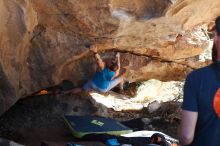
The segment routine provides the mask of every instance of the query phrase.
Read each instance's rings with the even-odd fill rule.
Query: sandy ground
[[[79,104],[77,100],[72,97],[48,96],[40,96],[24,99],[19,101],[10,109],[6,113],[0,117],[0,137],[6,138],[25,145],[30,146],[40,146],[42,142],[48,142],[54,146],[59,146],[66,145],[67,142],[75,141],[75,139],[70,132],[68,128],[65,124],[63,118],[68,109],[67,105],[63,102],[64,98],[67,102]],[[173,107],[170,105],[176,105],[175,101],[174,103],[170,103],[163,108],[152,114],[148,113],[147,109],[143,109],[139,111],[124,111],[116,112],[110,109],[109,110],[109,116],[122,122],[130,120],[135,119],[129,126],[135,130],[157,130],[165,133],[175,138],[176,138],[177,127],[179,123],[179,119],[175,117],[175,112],[179,110],[174,106]],[[148,118],[152,121],[148,124],[141,122],[141,118]],[[92,110],[86,102],[87,107],[85,107],[87,112]],[[94,145],[90,142],[84,145]],[[96,146],[103,145],[100,143],[96,143]]]

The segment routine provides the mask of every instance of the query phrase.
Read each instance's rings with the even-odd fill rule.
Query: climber
[[[114,58],[111,62],[108,63],[103,61],[97,51],[97,46],[95,45],[91,46],[89,45],[85,46],[90,49],[94,56],[99,69],[95,74],[92,79],[93,80],[88,81],[83,87],[84,88],[75,88],[70,91],[71,93],[76,94],[80,92],[82,92],[82,90],[86,91],[93,90],[103,93],[105,93],[107,92],[119,84],[120,84],[120,90],[123,90],[123,78],[120,74],[120,67],[121,69],[120,60],[120,55],[118,52],[116,55],[117,62]]]

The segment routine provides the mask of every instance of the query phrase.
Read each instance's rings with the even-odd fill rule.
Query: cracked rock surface
[[[90,0],[67,0],[63,1],[53,0],[0,0],[0,6],[1,11],[0,16],[1,20],[0,25],[0,109],[0,115],[8,109],[18,100],[45,87],[52,86],[59,83],[63,80],[69,80],[73,81],[75,86],[80,86],[91,77],[95,70],[94,63],[94,58],[84,46],[87,43],[96,44],[101,55],[106,59],[112,58],[116,52],[122,52],[122,65],[127,67],[126,79],[132,82],[154,78],[165,81],[174,80],[183,80],[188,73],[194,69],[208,64],[207,60],[200,62],[198,57],[208,45],[208,36],[204,33],[213,21],[216,16],[220,15],[220,0],[184,0],[180,1],[160,0]]]

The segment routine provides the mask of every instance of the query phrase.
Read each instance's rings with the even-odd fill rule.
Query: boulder
[[[42,88],[55,85],[59,83],[63,80],[69,80],[73,81],[75,86],[80,86],[94,74],[95,70],[93,66],[95,62],[89,50],[84,47],[87,42],[97,46],[100,53],[103,58],[110,58],[114,57],[114,52],[121,52],[123,57],[122,65],[127,67],[127,80],[132,82],[154,78],[166,81],[171,80],[183,80],[188,73],[192,70],[208,64],[208,61],[200,62],[198,57],[207,45],[208,36],[204,32],[209,24],[212,23],[216,16],[220,15],[219,6],[219,0],[184,0],[180,1],[158,0],[95,0],[91,1],[85,0],[54,1],[48,0],[10,0],[2,0],[0,3],[1,14],[0,31],[0,74],[1,78],[0,99],[0,115],[14,104],[17,100],[37,91]]]

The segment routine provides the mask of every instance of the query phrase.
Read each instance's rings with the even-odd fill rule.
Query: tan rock
[[[200,28],[208,29],[216,16],[220,15],[220,2],[217,0],[186,0],[178,1],[173,4],[167,0],[95,0],[91,1],[85,0],[54,1],[46,0],[2,0],[0,3],[1,12],[0,33],[0,63],[1,87],[0,92],[1,106],[0,113],[8,109],[18,99],[26,96],[46,86],[51,86],[60,82],[64,79],[72,80],[76,86],[80,86],[91,77],[95,70],[92,66],[94,62],[93,58],[85,48],[84,44],[89,42],[98,46],[98,50],[104,52],[120,51],[125,60],[122,65],[128,65],[127,80],[134,81],[155,78],[162,80],[183,80],[187,73],[196,68],[206,65],[206,62],[200,63],[197,56],[202,53],[207,44],[207,37]],[[102,56],[106,58],[114,57],[114,53],[109,53],[110,57],[103,53]]]

